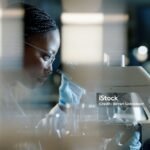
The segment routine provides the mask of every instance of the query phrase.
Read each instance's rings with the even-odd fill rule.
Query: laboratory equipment
[[[150,133],[149,129],[150,125],[150,102],[149,104],[150,98],[150,93],[149,95],[150,87],[150,75],[141,67],[107,67],[109,66],[101,68],[99,84],[99,88],[96,89],[96,93],[106,93],[110,95],[111,94],[117,93],[119,97],[119,95],[124,95],[122,101],[126,102],[128,104],[121,106],[115,106],[115,110],[112,110],[114,106],[106,107],[104,107],[108,110],[107,119],[109,123],[110,121],[110,126],[109,126],[111,129],[111,123],[114,124],[116,121],[116,130],[117,128],[117,122],[122,122],[122,124],[126,124],[126,126],[129,122],[133,124],[137,124],[141,126],[140,127],[139,129],[141,133],[141,141],[143,142],[148,139],[150,138]],[[103,108],[100,105],[99,109]],[[101,115],[100,112],[99,115]]]

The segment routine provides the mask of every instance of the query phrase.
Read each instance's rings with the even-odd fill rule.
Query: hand
[[[140,150],[141,146],[140,137],[140,132],[136,131],[135,131],[132,136],[128,141],[123,147],[124,150]]]
[[[121,132],[116,134],[116,135],[108,145],[107,148],[107,150],[140,150],[141,146],[140,137],[140,132],[136,131],[135,131],[132,136],[125,144],[121,144],[120,142],[121,136],[122,138],[122,134]]]
[[[75,105],[80,103],[80,100],[83,94],[85,94],[85,90],[78,85],[69,80],[66,76],[62,74],[61,83],[61,85],[59,89],[59,93],[60,95],[59,100],[59,104],[62,105],[70,104],[73,105],[71,104]]]

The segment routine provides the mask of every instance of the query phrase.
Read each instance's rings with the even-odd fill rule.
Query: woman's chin
[[[35,78],[31,80],[29,81],[31,82],[26,83],[26,86],[31,89],[34,89],[39,87],[43,85],[46,80],[42,79],[44,80],[35,79]]]
[[[44,80],[40,80],[38,79],[34,82],[32,82],[32,88],[37,88],[41,86],[45,83],[46,80],[42,79]]]

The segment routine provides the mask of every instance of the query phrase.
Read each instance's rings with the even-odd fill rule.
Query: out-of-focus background
[[[62,39],[61,48],[62,54],[59,58],[59,62],[55,63],[54,67],[57,68],[61,58],[63,64],[71,60],[72,62],[81,61],[81,60],[72,60],[77,58],[81,56],[82,62],[85,63],[86,53],[90,49],[92,55],[88,58],[86,63],[90,63],[93,61],[97,62],[101,60],[100,54],[107,53],[110,57],[110,63],[115,65],[119,65],[122,53],[126,55],[127,65],[134,66],[144,66],[148,72],[150,72],[149,57],[149,50],[150,44],[149,39],[150,31],[149,26],[150,6],[150,2],[147,0],[132,0],[134,1],[124,0],[121,1],[117,0],[97,0],[91,1],[79,0],[75,2],[72,0],[42,0],[44,1],[36,0],[8,0],[7,2],[3,1],[7,4],[11,4],[17,2],[23,2],[27,3],[32,4],[44,10],[56,19],[58,25],[61,31]],[[68,48],[71,54],[75,50],[79,52],[77,56],[72,56],[68,54]],[[98,56],[95,54],[99,54]]]
[[[81,70],[80,66],[84,66],[86,72],[90,67],[88,66],[100,66],[104,63],[109,66],[121,66],[123,58],[126,66],[143,66],[148,73],[150,73],[150,18],[150,2],[147,0],[131,0],[133,1],[125,0],[94,0],[90,1],[86,0],[35,0],[1,0],[0,11],[0,62],[1,68],[16,70],[22,66],[23,44],[23,24],[22,20],[23,14],[22,10],[11,11],[3,9],[17,2],[23,2],[35,5],[35,6],[44,10],[52,16],[56,21],[60,30],[61,38],[61,46],[53,66],[55,72],[59,68],[63,70],[73,78],[77,76],[80,84],[81,79],[85,84],[88,79],[89,81],[89,75],[93,76],[95,70],[88,70],[93,73],[86,75],[85,77],[84,70]],[[48,109],[54,106],[58,101],[58,88],[60,84],[60,77],[58,74],[54,74],[44,86],[40,89],[43,93],[41,98],[39,95],[35,98],[37,104],[37,99],[40,99],[40,108],[43,107]],[[125,54],[125,58],[121,56]]]
[[[86,121],[97,121],[105,117],[103,113],[108,116],[107,121],[112,121],[117,116],[120,120],[120,116],[130,120],[142,121],[149,120],[149,116],[145,112],[143,106],[139,107],[139,109],[132,109],[132,107],[126,109],[118,107],[118,110],[108,109],[102,108],[97,107],[96,98],[96,92],[112,94],[113,93],[125,93],[125,96],[122,101],[131,99],[144,102],[146,106],[150,106],[149,85],[150,63],[150,0],[66,0],[0,0],[0,72],[7,71],[13,72],[22,69],[24,40],[23,37],[23,24],[22,20],[23,16],[23,10],[19,9],[8,9],[10,5],[20,2],[24,2],[35,6],[46,11],[49,14],[56,20],[61,36],[61,45],[53,66],[54,73],[43,86],[33,91],[33,95],[24,101],[18,103],[25,114],[30,114],[31,116],[29,122],[32,122],[34,127],[37,125],[38,121],[44,117],[58,102],[59,98],[59,87],[61,83],[61,77],[57,70],[58,69],[62,70],[74,82],[76,82],[86,90],[87,94],[81,101],[80,116],[81,121],[84,121],[86,129]],[[148,130],[143,130],[143,135],[149,138]],[[108,70],[101,70],[101,66],[111,66]],[[145,70],[140,68],[124,67],[127,66],[142,66]],[[97,128],[91,127],[96,134],[99,128],[99,123]],[[147,123],[142,126],[149,128],[149,123]],[[17,113],[18,120],[22,123],[23,117],[21,117],[21,122]],[[107,84],[107,87],[103,86],[102,81]],[[11,103],[8,99],[8,109]],[[2,114],[2,121],[6,116]],[[7,113],[11,117],[11,111]],[[0,89],[3,88],[3,84],[1,84]],[[7,88],[4,93],[7,95]],[[126,124],[126,119],[122,121]],[[112,124],[108,124],[109,129]],[[7,119],[6,122],[12,120]],[[16,125],[15,120],[13,125]],[[59,117],[57,114],[55,118]]]

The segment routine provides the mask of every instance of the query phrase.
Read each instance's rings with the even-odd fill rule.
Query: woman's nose
[[[50,64],[44,68],[45,75],[46,74],[52,74],[53,70],[52,64]]]

